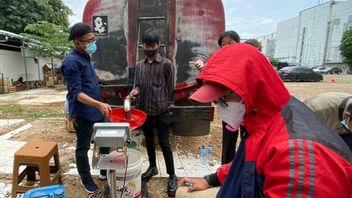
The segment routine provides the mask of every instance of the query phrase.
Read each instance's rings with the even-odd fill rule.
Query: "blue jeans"
[[[87,154],[90,147],[93,130],[93,127],[94,123],[99,122],[104,122],[104,120],[98,121],[92,121],[86,120],[76,117],[76,120],[74,126],[76,132],[77,142],[76,150],[75,154],[76,158],[76,163],[79,174],[83,182],[84,181],[91,180],[90,166],[89,163],[88,154]],[[100,149],[100,153],[104,154],[108,154],[111,148],[105,147],[101,148]],[[106,174],[106,171],[101,171],[101,174]]]

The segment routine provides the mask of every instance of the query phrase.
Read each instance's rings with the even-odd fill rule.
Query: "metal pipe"
[[[166,19],[166,17],[164,16],[157,16],[153,17],[140,17],[137,19],[142,20],[157,20]]]
[[[38,73],[38,78],[40,82],[41,79],[40,74],[40,70],[39,59],[37,59],[36,63],[37,61]]]
[[[26,60],[26,55],[25,51],[24,42],[22,42],[22,48],[24,60],[25,72],[26,82],[27,90],[29,90],[28,78],[28,74]]]
[[[52,71],[53,85],[55,85],[55,71],[54,66],[53,59],[51,56],[51,61]]]
[[[3,73],[0,73],[1,74],[2,82],[2,94],[5,94],[5,88],[4,81],[4,77]]]
[[[110,175],[111,185],[111,198],[117,198],[116,191],[117,190],[116,187],[116,170],[114,169],[109,171]],[[123,192],[124,191],[120,192],[123,193]]]

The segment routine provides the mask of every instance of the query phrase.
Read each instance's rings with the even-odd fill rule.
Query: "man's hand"
[[[109,104],[105,103],[102,103],[102,101],[99,105],[99,109],[102,114],[106,117],[108,117],[108,116],[112,109],[111,108]]]
[[[202,70],[202,69],[204,66],[205,65],[203,61],[199,59],[195,61],[189,61],[189,63],[194,65],[198,70]]]
[[[99,101],[92,98],[86,94],[82,92],[78,94],[77,99],[79,101],[85,104],[99,109],[102,114],[106,117],[108,117],[108,115],[111,111],[112,110],[109,104],[104,103]]]
[[[134,99],[138,96],[139,92],[138,89],[134,89],[128,94],[130,95],[126,96],[132,100],[136,100]]]
[[[192,185],[188,188],[188,192],[198,191],[202,191],[207,189],[211,187],[210,186],[204,178],[193,178],[195,179],[188,178],[184,178],[179,182],[179,186],[186,186],[185,183],[188,183]]]

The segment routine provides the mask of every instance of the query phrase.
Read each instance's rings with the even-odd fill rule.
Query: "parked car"
[[[331,68],[329,67],[322,67],[317,70],[315,71],[321,74],[327,74],[328,72]]]
[[[289,67],[298,66],[297,64],[293,63],[283,62],[279,62],[277,66],[277,70],[279,70],[285,67]]]
[[[332,67],[330,68],[329,68],[325,74],[338,74],[342,73],[342,69],[337,67]]]
[[[310,68],[313,69],[314,72],[316,72],[320,73],[320,71],[326,69],[326,67],[321,66]]]
[[[312,70],[321,74],[338,74],[342,73],[342,69],[337,67],[317,67]]]
[[[313,71],[311,68],[299,66],[294,66],[296,67],[285,67],[278,71],[279,76],[281,77],[283,81],[290,81],[294,82],[299,81],[313,81],[318,82],[323,80],[323,76],[322,75],[318,73]]]

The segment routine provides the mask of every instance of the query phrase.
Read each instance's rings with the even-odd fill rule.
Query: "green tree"
[[[0,29],[12,32],[17,34],[22,33],[27,25],[36,23],[39,21],[47,21],[54,24],[65,27],[68,27],[68,16],[73,14],[71,10],[60,0],[0,0]]]
[[[277,67],[280,61],[278,59],[274,58],[269,58],[271,64],[275,67]]]
[[[27,25],[25,29],[25,33],[20,34],[27,40],[33,39],[41,42],[41,45],[33,45],[29,44],[28,46],[30,51],[34,52],[37,56],[44,57],[54,58],[59,59],[63,59],[68,52],[73,48],[73,43],[68,40],[68,29],[45,21],[44,22],[40,22],[33,24]]]
[[[341,42],[340,48],[342,56],[344,57],[344,62],[348,64],[351,70],[352,66],[352,29],[348,29],[350,30],[345,31],[342,37]]]

